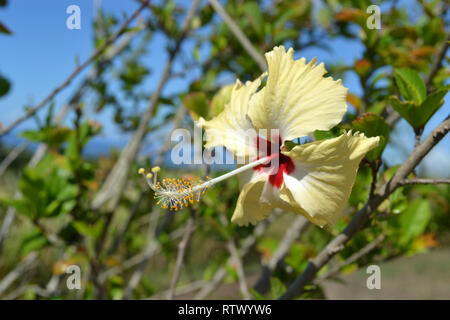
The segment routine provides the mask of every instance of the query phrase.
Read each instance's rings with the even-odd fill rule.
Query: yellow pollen
[[[153,173],[148,173],[146,176],[147,179],[151,179],[153,175],[151,174]]]
[[[151,170],[153,173],[156,173],[160,171],[160,167],[158,166],[153,167]]]
[[[138,171],[139,174],[144,174],[145,172],[144,168],[140,168]]]

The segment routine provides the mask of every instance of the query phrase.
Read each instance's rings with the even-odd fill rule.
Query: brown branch
[[[148,263],[151,257],[158,253],[161,247],[158,242],[158,245],[150,250],[138,254],[121,263],[119,266],[113,267],[104,271],[99,274],[98,279],[100,283],[104,283],[108,279],[116,275],[124,272],[134,267],[143,263],[143,262]],[[184,230],[180,228],[173,231],[169,234],[169,240],[173,241],[179,238],[184,234]],[[159,235],[157,228],[155,234]],[[155,239],[150,241],[156,241]]]
[[[154,233],[156,229],[159,210],[154,210],[151,214],[150,220],[149,222],[147,234],[148,244],[144,252],[143,258],[142,260],[128,282],[128,283],[124,290],[123,299],[129,299],[132,293],[136,287],[139,283],[148,261],[150,258],[158,248],[159,245],[156,239],[154,239]]]
[[[402,186],[406,185],[425,184],[450,184],[450,179],[426,179],[416,178],[412,178],[410,179],[406,179],[399,182],[399,185]]]
[[[129,44],[134,36],[144,29],[144,25],[140,24],[139,29],[135,31],[131,31],[118,43],[110,48],[104,55],[96,66],[86,78],[82,82],[69,100],[69,101],[53,119],[54,124],[57,125],[61,123],[70,109],[80,101],[84,93],[87,86],[97,77],[100,72],[100,65],[104,67],[112,62],[114,58],[120,54]],[[16,212],[15,208],[9,206],[6,216],[3,221],[0,231],[0,254],[3,247],[3,243],[15,218]],[[48,148],[45,143],[40,143],[27,165],[29,167],[34,167],[43,157],[46,153]],[[16,192],[14,197],[18,197],[20,193]],[[3,169],[6,170],[8,165]]]
[[[433,60],[434,62],[430,69],[430,71],[425,81],[426,88],[428,93],[431,91],[432,87],[432,81],[436,75],[440,68],[443,60],[448,49],[450,45],[450,33],[448,33],[447,36],[437,54],[435,59]]]
[[[307,219],[299,214],[295,219],[285,234],[277,248],[268,264],[263,267],[261,274],[259,278],[253,288],[260,293],[265,293],[270,287],[270,278],[274,270],[278,267],[280,263],[285,257],[289,252],[290,249],[297,239],[304,233],[307,228],[309,224]]]
[[[54,98],[58,93],[68,86],[77,75],[91,63],[96,59],[117,39],[124,33],[128,26],[140,13],[144,8],[148,6],[150,0],[146,0],[130,17],[123,22],[119,29],[106,40],[104,44],[97,49],[90,57],[81,64],[59,85],[47,96],[37,105],[31,108],[22,116],[17,119],[10,125],[4,129],[0,131],[0,137],[10,132],[14,128],[21,123],[34,115],[38,111]]]
[[[375,249],[384,241],[385,237],[383,234],[373,241],[367,244],[367,245],[344,261],[340,263],[336,266],[316,279],[313,283],[317,284],[324,280],[329,278],[334,277],[340,272],[342,268],[357,261],[364,256],[371,252]]]
[[[273,222],[277,215],[278,214],[274,213],[273,214],[255,227],[252,234],[247,237],[243,240],[239,250],[239,256],[243,258],[248,254],[250,250],[256,242],[257,239],[265,232],[269,225]],[[227,270],[225,266],[221,266],[215,273],[212,278],[210,282],[206,283],[204,287],[194,296],[194,300],[203,300],[215,290],[219,285],[227,274]],[[229,257],[226,262],[226,266],[231,266],[233,258]]]
[[[1,161],[0,166],[0,176],[2,176],[12,162],[27,148],[28,144],[27,142],[22,142],[13,148],[3,160]]]
[[[243,296],[245,300],[250,300],[251,296],[248,290],[248,286],[247,286],[245,274],[240,255],[239,254],[234,241],[235,240],[231,239],[228,242],[227,247],[230,253],[233,267],[235,267],[238,276],[239,286],[241,293]]]
[[[183,237],[178,246],[178,250],[175,268],[172,278],[171,283],[167,297],[168,300],[172,300],[174,297],[175,289],[181,273],[181,270],[184,264],[184,259],[186,251],[187,246],[190,240],[193,233],[194,228],[195,216],[195,209],[191,209],[191,215],[188,221]]]
[[[194,0],[191,5],[181,28],[181,31],[176,42],[175,47],[170,53],[168,62],[166,64],[156,90],[151,96],[148,107],[142,116],[136,132],[122,151],[118,160],[91,204],[91,208],[95,210],[99,209],[102,205],[108,202],[106,211],[113,212],[117,206],[126,184],[129,171],[140,148],[141,143],[146,134],[148,124],[158,103],[162,91],[170,75],[171,69],[176,56],[181,47],[182,42],[183,42],[190,30],[191,23],[199,4],[200,0]]]
[[[37,259],[38,257],[38,253],[36,252],[31,252],[22,262],[4,277],[0,282],[0,295],[8,289],[10,285],[14,283],[14,281],[20,277],[24,272],[26,272]]]
[[[279,299],[292,299],[302,294],[306,285],[312,282],[317,272],[337,253],[343,250],[345,244],[359,232],[368,221],[371,215],[385,199],[401,185],[401,181],[405,179],[429,152],[450,130],[450,114],[420,145],[416,147],[390,180],[386,184],[381,187],[379,192],[370,197],[364,206],[351,221],[341,234],[337,236],[313,259],[308,264],[306,268],[289,287]]]
[[[235,21],[230,17],[226,11],[222,6],[217,0],[209,0],[210,4],[214,9],[221,17],[230,30],[242,46],[257,64],[262,71],[265,71],[267,68],[264,56],[257,51]]]

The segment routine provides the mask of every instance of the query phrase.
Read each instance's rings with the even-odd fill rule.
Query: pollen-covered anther
[[[157,181],[157,172],[161,170],[159,167],[155,167],[150,170],[154,173],[148,173],[146,174],[144,169],[137,171],[144,176],[149,186],[154,192],[154,197],[157,201],[157,203],[161,208],[168,209],[172,211],[177,211],[187,207],[195,202],[199,202],[201,197],[209,186],[207,182],[211,179],[207,177],[206,182],[199,178],[185,177],[187,178],[165,178],[160,181]]]

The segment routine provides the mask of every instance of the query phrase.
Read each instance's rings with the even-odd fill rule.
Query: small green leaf
[[[276,299],[279,298],[286,290],[286,286],[277,278],[273,277],[270,279],[271,291],[271,295],[272,299]]]
[[[214,117],[221,113],[224,109],[226,104],[230,102],[231,97],[231,93],[234,86],[234,84],[230,85],[227,85],[221,88],[217,94],[213,97],[211,104],[211,108],[210,117]]]
[[[401,234],[399,238],[399,245],[404,246],[408,245],[413,240],[424,232],[431,218],[431,210],[429,204],[426,200],[421,199],[417,199],[410,203],[408,209],[403,212],[400,216],[400,226]]]
[[[261,294],[259,292],[252,288],[249,288],[250,294],[257,300],[266,300],[266,298]]]
[[[366,158],[370,161],[374,161],[380,157],[389,139],[390,131],[390,127],[386,122],[383,117],[374,113],[366,113],[352,122],[352,126],[354,129],[363,133],[368,137],[373,137],[380,136],[379,146],[372,150],[367,153]]]
[[[341,129],[337,126],[329,130],[315,130],[314,132],[314,136],[316,140],[322,140],[334,138],[340,136],[342,132],[341,133]]]
[[[391,105],[400,115],[402,117],[410,123],[414,128],[418,127],[414,124],[416,123],[415,116],[415,109],[417,109],[419,105],[416,102],[410,101],[401,102],[396,96],[390,96],[389,98],[389,102]]]
[[[394,72],[394,76],[398,87],[399,87],[401,93],[406,100],[411,100],[416,101],[419,105],[423,102],[426,96],[426,89],[425,85],[417,72],[413,70],[409,69],[396,69]]]
[[[11,86],[9,81],[5,78],[0,75],[0,97],[6,95],[9,91]]]
[[[35,251],[41,249],[47,245],[49,244],[49,242],[47,238],[37,229],[33,229],[33,230],[26,234],[23,239],[21,245],[21,254],[24,255],[32,251]]]
[[[186,108],[191,111],[191,114],[195,121],[196,120],[200,117],[206,118],[208,116],[209,110],[208,100],[206,96],[203,92],[194,92],[187,95],[183,98],[183,103]]]
[[[0,20],[0,33],[9,34],[9,35],[12,34],[12,33],[8,27],[6,27]]]
[[[447,93],[449,89],[447,88],[443,88],[438,90],[427,96],[423,102],[420,107],[419,118],[419,124],[425,125],[438,109],[442,106],[444,102],[444,98]]]
[[[427,96],[425,100],[420,104],[413,101],[407,101],[401,102],[397,97],[393,96],[389,97],[389,102],[396,111],[415,129],[423,128],[428,121],[434,114],[444,103],[444,98],[447,93],[449,89],[447,88],[442,88]]]
[[[247,1],[244,5],[244,9],[247,20],[248,21],[249,21],[255,32],[262,40],[264,37],[264,22],[263,17],[261,13],[259,5],[255,2],[251,1]]]
[[[85,222],[81,221],[74,221],[73,223],[73,227],[81,234],[85,236],[89,236],[95,238],[97,238],[100,234],[103,228],[103,222],[102,220],[98,220],[95,224],[89,224]]]

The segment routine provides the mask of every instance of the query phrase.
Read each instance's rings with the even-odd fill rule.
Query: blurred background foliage
[[[392,134],[400,117],[408,121],[418,141],[429,119],[442,105],[448,90],[448,56],[439,57],[441,48],[448,42],[448,1],[411,1],[419,10],[411,14],[409,1],[304,0],[254,1],[228,0],[220,3],[259,53],[267,52],[277,45],[293,47],[299,57],[304,50],[331,50],[329,44],[332,39],[346,38],[358,41],[363,48],[361,57],[349,64],[338,61],[326,67],[333,78],[356,77],[362,89],[360,94],[350,91],[348,96],[349,110],[341,124],[329,131],[316,131],[313,139],[328,139],[350,129],[381,137],[380,146],[369,153],[361,164],[344,218],[335,226],[326,230],[304,223],[291,212],[274,212],[270,219],[255,226],[239,227],[229,223],[239,192],[237,179],[228,180],[209,190],[198,205],[175,213],[162,210],[155,205],[152,193],[136,173],[138,168],[164,164],[160,175],[175,177],[188,174],[216,176],[230,168],[196,166],[179,168],[169,164],[171,129],[182,127],[193,129],[193,121],[200,116],[211,118],[220,112],[229,99],[230,85],[234,79],[249,80],[260,75],[261,69],[207,1],[201,1],[184,37],[192,42],[188,50],[180,50],[179,44],[183,21],[189,6],[175,1],[151,2],[134,26],[129,26],[121,37],[134,39],[116,51],[110,60],[98,56],[91,68],[95,74],[83,82],[67,103],[66,113],[71,117],[70,123],[57,121],[53,103],[48,104],[41,117],[33,116],[37,128],[15,133],[36,148],[1,145],[0,208],[0,297],[14,299],[133,299],[177,297],[192,298],[277,298],[304,269],[309,259],[315,256],[351,219],[364,204],[372,188],[388,180],[399,166],[391,166],[383,157],[384,148],[397,136]],[[318,276],[302,298],[327,298],[323,285],[327,279],[342,281],[343,276],[369,265],[446,247],[450,238],[449,185],[409,185],[399,188],[378,209],[372,220]],[[160,95],[140,147],[142,151],[127,171],[126,186],[114,210],[93,207],[92,202],[119,159],[120,150],[112,150],[107,156],[87,157],[83,151],[92,139],[102,134],[103,124],[90,118],[89,114],[112,110],[114,125],[127,135],[138,130],[143,108],[152,94],[142,83],[152,74],[153,65],[143,61],[149,50],[164,50],[178,62],[168,78],[187,81],[186,89]],[[98,10],[93,23],[95,33],[94,44],[97,49],[114,33],[124,18]],[[80,265],[83,283],[80,290],[67,290],[65,269],[72,264]],[[381,6],[381,29],[369,29],[367,8],[374,3]],[[0,98],[8,93],[13,81],[0,73]],[[183,267],[179,276],[175,275],[177,257],[183,249],[182,243],[186,244]],[[149,41],[162,34],[166,39],[164,46],[148,48]],[[0,22],[0,37],[15,37],[14,31]],[[427,178],[427,172],[420,171],[416,176]],[[441,163],[448,168],[448,158]],[[433,71],[437,60],[441,61]]]

